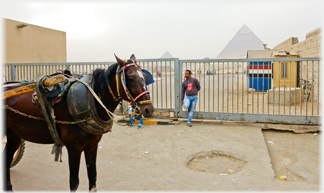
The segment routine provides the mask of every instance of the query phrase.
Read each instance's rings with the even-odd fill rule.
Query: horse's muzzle
[[[140,105],[140,109],[144,117],[151,117],[153,115],[154,109],[153,105],[151,104],[147,104],[145,105]]]

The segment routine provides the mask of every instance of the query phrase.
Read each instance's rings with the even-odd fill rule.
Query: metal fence
[[[141,67],[151,72],[154,78],[155,83],[148,86],[155,110],[160,111],[174,111],[175,107],[175,97],[174,68],[175,66],[179,67],[179,60],[176,58],[172,59],[143,59],[137,60]],[[117,62],[85,62],[81,63],[21,63],[3,64],[3,77],[2,81],[10,81],[23,80],[32,81],[37,79],[43,75],[48,75],[56,72],[60,70],[68,69],[72,70],[73,73],[88,74],[92,73],[95,69],[106,69],[112,64]]]
[[[194,77],[198,79],[201,85],[201,89],[198,95],[198,101],[194,115],[194,118],[200,118],[222,120],[284,123],[307,124],[319,124],[321,112],[320,83],[320,58],[273,58],[269,59],[244,59],[222,60],[180,60],[180,66],[182,74],[182,77],[186,69],[192,70]],[[180,117],[186,117],[188,113],[184,109],[180,109],[179,114]]]
[[[183,109],[180,104],[181,96],[181,85],[184,79],[184,73],[187,68],[193,72],[193,77],[197,78],[201,85],[201,89],[198,95],[198,101],[193,118],[244,121],[301,124],[320,124],[321,109],[320,84],[320,58],[276,58],[258,59],[190,60],[180,60],[176,58],[169,59],[142,59],[138,60],[140,66],[153,74],[155,83],[148,86],[155,110],[173,112],[175,117],[187,117],[188,112]],[[63,69],[69,68],[75,73],[90,73],[95,69],[99,68],[106,69],[115,62],[108,62],[100,63],[59,63],[25,64],[5,64],[3,67],[3,81],[18,80],[24,79],[30,81],[35,80],[42,75],[50,74]]]

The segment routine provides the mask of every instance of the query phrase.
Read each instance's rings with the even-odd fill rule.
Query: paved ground
[[[179,125],[145,125],[142,129],[123,127],[114,124],[112,132],[105,135],[99,145],[97,165],[98,169],[97,186],[98,191],[174,191],[237,191],[246,190],[269,191],[320,191],[320,133],[295,134],[291,132],[284,132],[269,130],[262,131],[259,127],[245,126],[233,126],[196,123],[190,128],[183,122]],[[29,191],[33,190],[42,191],[69,191],[67,153],[65,147],[63,153],[63,163],[54,162],[54,156],[50,154],[52,145],[40,145],[27,142],[25,153],[21,161],[11,171],[13,187],[14,191]],[[78,191],[87,191],[88,183],[84,159],[82,156],[80,172],[80,185]],[[288,180],[279,180],[280,175],[286,175]]]

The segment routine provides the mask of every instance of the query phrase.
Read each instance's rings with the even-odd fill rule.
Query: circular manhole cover
[[[187,167],[195,171],[213,173],[221,175],[228,175],[241,171],[244,167],[247,162],[237,158],[223,153],[206,152],[204,153],[198,153],[198,155],[193,156],[187,164]]]

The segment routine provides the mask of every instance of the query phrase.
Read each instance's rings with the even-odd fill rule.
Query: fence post
[[[175,118],[178,118],[181,110],[181,83],[182,85],[181,78],[182,66],[180,62],[179,58],[176,58],[175,63],[174,73],[175,89]]]
[[[16,68],[15,64],[11,63],[10,65],[11,73],[11,77],[10,75],[11,80],[9,81],[16,81]]]

